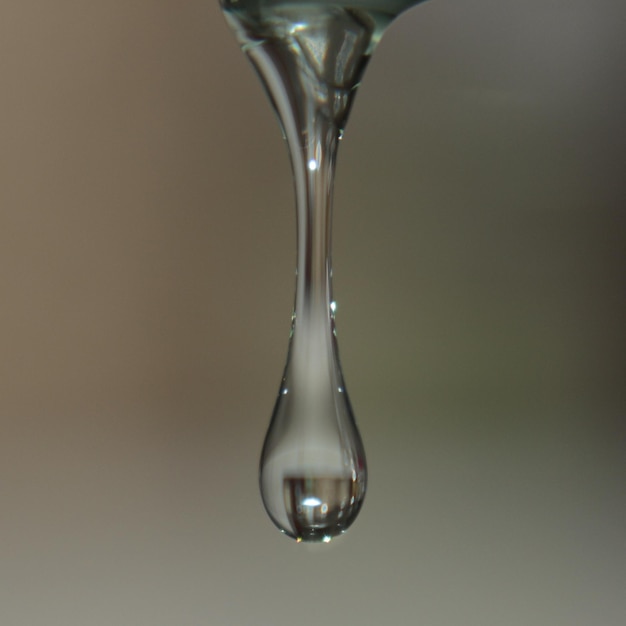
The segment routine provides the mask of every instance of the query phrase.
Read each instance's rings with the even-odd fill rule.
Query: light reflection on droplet
[[[322,504],[322,502],[319,498],[313,497],[307,497],[309,498],[305,498],[302,502],[302,505],[307,506],[314,507],[318,506]]]
[[[308,163],[308,168],[310,171],[314,171],[318,169],[319,165],[317,161],[315,159],[311,159]]]

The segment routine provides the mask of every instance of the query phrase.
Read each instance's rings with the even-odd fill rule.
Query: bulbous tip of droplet
[[[357,477],[351,476],[283,476],[280,495],[273,489],[262,490],[263,502],[270,517],[276,526],[286,535],[295,539],[297,543],[328,543],[333,539],[343,534],[352,524],[360,511],[365,495],[365,472]]]
[[[360,435],[356,426],[338,362],[331,351],[320,356],[317,342],[294,345],[285,373],[261,455],[259,479],[261,495],[266,511],[273,522],[283,533],[301,543],[327,543],[344,533],[352,524],[360,511],[366,493],[367,475],[365,455]],[[305,353],[306,359],[295,353],[303,345],[309,348]]]

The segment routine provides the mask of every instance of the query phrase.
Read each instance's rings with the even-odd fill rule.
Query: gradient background
[[[318,551],[281,537],[265,516],[257,490],[257,460],[284,363],[294,286],[295,222],[286,148],[258,83],[213,1],[151,1],[3,0],[0,11],[0,622],[4,626],[311,626],[321,624],[413,626],[620,626],[626,623],[625,233],[626,175],[626,5],[620,0],[531,0],[526,2],[439,0],[417,7],[392,27],[373,60],[355,105],[339,158],[334,259],[339,336],[346,379],[368,453],[372,481],[364,509],[349,535]]]

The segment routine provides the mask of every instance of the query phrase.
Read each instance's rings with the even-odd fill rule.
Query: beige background
[[[287,155],[272,113],[215,4],[198,0],[109,0],[103,2],[3,0],[0,7],[0,618],[1,626],[311,626],[315,625],[472,626],[619,626],[626,623],[626,496],[624,357],[624,271],[626,127],[626,7],[620,0],[531,0],[526,2],[439,0],[419,6],[394,25],[370,65],[341,149],[336,197],[335,268],[339,336],[346,378],[369,456],[371,487],[362,514],[348,535],[320,551],[296,545],[277,533],[262,511],[256,483],[257,459],[284,363],[292,301],[295,227]]]

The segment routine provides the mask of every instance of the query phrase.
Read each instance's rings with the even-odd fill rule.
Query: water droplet
[[[287,363],[261,456],[259,477],[262,499],[269,516],[281,531],[301,542],[329,542],[352,524],[362,505],[366,490],[367,474],[363,445],[355,422],[339,362],[334,319],[336,304],[332,297],[330,252],[332,187],[337,148],[360,80],[372,52],[392,17],[418,0],[399,0],[390,7],[387,0],[355,0],[347,5],[336,3],[258,2],[254,0],[222,0],[225,14],[271,96],[289,146],[297,198],[298,250],[296,296]]]
[[[311,320],[311,315],[299,315],[291,337],[288,361],[262,452],[260,467],[260,485],[263,502],[270,517],[281,530],[300,541],[325,541],[344,532],[352,524],[360,509],[366,492],[367,472],[363,445],[357,429],[337,356],[336,339],[331,330],[333,322],[329,315],[329,307],[321,308],[317,324]]]

